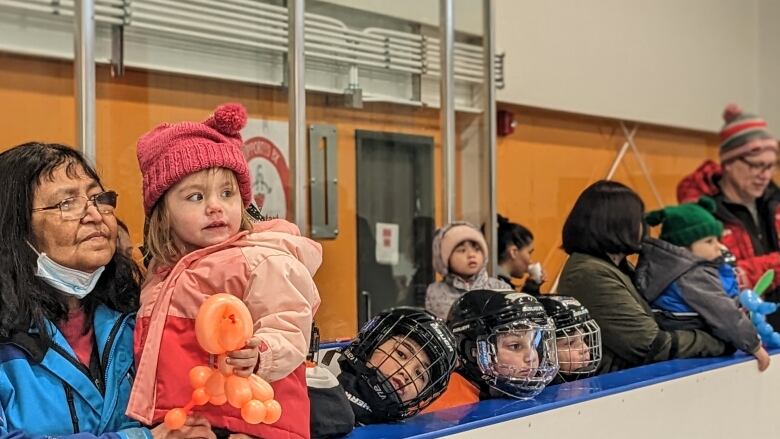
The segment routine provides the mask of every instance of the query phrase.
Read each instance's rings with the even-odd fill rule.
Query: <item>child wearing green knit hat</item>
[[[680,247],[685,247],[696,256],[709,261],[713,261],[721,257],[723,247],[719,240],[723,232],[723,224],[712,215],[716,206],[714,201],[708,197],[703,197],[696,203],[688,203],[651,212],[646,215],[646,222],[651,226],[662,225],[659,239]],[[739,291],[734,291],[735,296]]]
[[[660,327],[665,330],[696,329],[706,331],[736,348],[755,356],[761,372],[769,366],[770,357],[763,347],[753,324],[739,308],[736,298],[739,288],[734,268],[723,261],[722,253],[723,247],[719,240],[723,232],[723,224],[713,216],[717,205],[712,199],[704,197],[696,203],[688,203],[651,212],[645,216],[648,226],[662,225],[659,239],[647,237],[643,242],[636,273],[637,287],[649,304]]]

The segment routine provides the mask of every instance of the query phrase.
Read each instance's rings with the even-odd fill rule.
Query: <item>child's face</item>
[[[559,364],[561,373],[571,373],[586,366],[590,359],[589,347],[585,342],[582,335],[570,335],[572,336],[562,337],[556,339]]]
[[[240,230],[243,206],[235,176],[231,171],[220,168],[204,170],[187,176],[169,190],[165,196],[165,204],[169,214],[175,244],[186,253],[223,242]]]
[[[369,366],[378,369],[380,373],[390,381],[402,402],[406,402],[416,397],[428,384],[431,378],[428,374],[428,370],[431,364],[431,360],[418,343],[408,338],[394,336],[384,342],[374,351],[369,360]]]
[[[721,250],[722,246],[717,237],[711,236],[696,241],[689,247],[690,251],[697,257],[710,261],[716,260],[717,258],[721,256]]]
[[[465,278],[468,278],[480,272],[484,263],[484,255],[479,245],[472,241],[464,241],[455,248],[449,260],[449,267],[450,271]]]
[[[533,335],[533,331],[520,331],[511,333],[499,335],[496,342],[498,369],[504,373],[516,378],[526,377],[530,376],[539,365],[539,358],[538,353],[531,343]]]

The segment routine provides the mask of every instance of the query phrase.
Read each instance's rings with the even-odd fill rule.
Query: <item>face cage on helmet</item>
[[[477,338],[477,362],[487,384],[500,392],[517,399],[529,399],[537,396],[555,376],[558,370],[555,335],[555,329],[551,319],[543,326],[527,320],[518,321],[496,328],[489,334]],[[505,360],[515,361],[514,365]]]
[[[593,319],[556,330],[558,363],[560,367],[559,374],[563,377],[583,378],[592,375],[598,367],[602,357],[600,327]]]
[[[432,403],[444,390],[444,384],[449,377],[449,368],[447,355],[440,355],[433,352],[433,340],[428,340],[421,346],[417,339],[410,337],[415,329],[411,327],[406,334],[395,334],[384,342],[379,344],[372,355],[367,360],[367,366],[377,371],[377,384],[387,392],[394,391],[398,403],[397,412],[401,418],[406,418],[414,415]],[[382,370],[386,371],[393,370],[387,376]],[[409,392],[414,396],[406,397]]]

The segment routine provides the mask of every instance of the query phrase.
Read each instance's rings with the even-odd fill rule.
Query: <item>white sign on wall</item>
[[[376,223],[376,246],[375,257],[377,262],[381,264],[392,265],[398,264],[399,260],[399,225],[387,223]]]
[[[265,217],[274,218],[287,218],[287,211],[289,194],[288,137],[288,123],[284,121],[270,121],[258,119],[249,119],[246,126],[241,133],[244,140],[243,152],[248,164],[252,185],[253,201]]]

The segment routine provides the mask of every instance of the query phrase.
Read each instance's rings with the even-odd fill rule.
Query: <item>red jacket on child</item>
[[[135,336],[135,352],[137,372],[127,411],[128,415],[148,425],[161,422],[167,412],[190,401],[192,390],[187,374],[193,366],[210,364],[210,355],[199,346],[195,334],[195,318],[202,303],[213,294],[228,293],[241,298],[248,308],[254,320],[255,336],[262,340],[257,374],[271,383],[282,409],[281,419],[273,425],[252,425],[243,421],[239,410],[227,404],[215,406],[209,404],[193,409],[208,419],[212,426],[267,439],[309,438],[309,406],[304,363],[308,350],[312,319],[321,301],[312,277],[321,263],[322,255],[320,244],[301,236],[296,226],[282,219],[257,223],[253,232],[241,232],[220,244],[195,251],[181,258],[174,267],[164,271],[151,269],[141,295],[141,308],[138,314]]]

